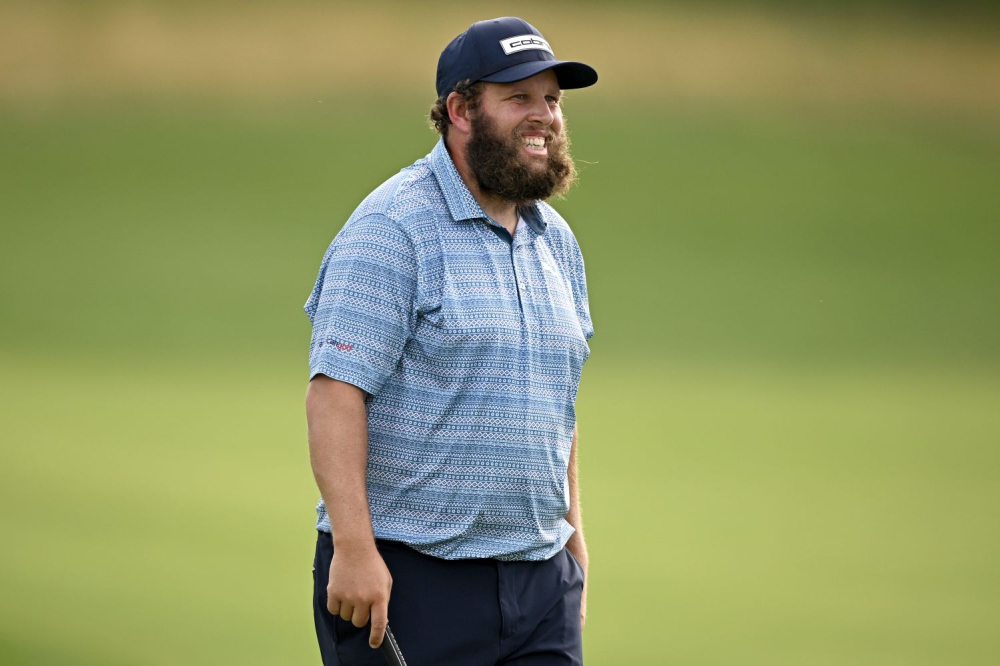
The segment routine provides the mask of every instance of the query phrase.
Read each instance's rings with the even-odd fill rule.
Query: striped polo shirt
[[[519,211],[525,223],[513,236],[484,213],[458,173],[442,140],[431,153],[383,183],[358,206],[324,255],[316,284],[304,308],[313,325],[309,358],[311,378],[319,373],[365,390],[368,425],[367,489],[375,538],[400,541],[425,554],[448,559],[489,557],[506,560],[544,560],[559,552],[574,530],[565,519],[569,506],[567,470],[575,419],[574,404],[592,330],[582,255],[568,224],[543,201]],[[331,531],[322,498],[317,508],[319,530]]]

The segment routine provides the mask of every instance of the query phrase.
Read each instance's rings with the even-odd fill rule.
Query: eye
[[[546,97],[546,99],[548,103],[557,105],[561,103],[561,98],[557,96],[551,96],[551,95]]]
[[[527,99],[527,95],[522,93],[518,93],[511,96],[512,99],[519,100],[519,101]]]

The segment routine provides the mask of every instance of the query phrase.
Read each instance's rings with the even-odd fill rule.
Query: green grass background
[[[588,664],[987,665],[1000,661],[1000,447],[1000,218],[1000,132],[995,124],[885,111],[850,115],[708,105],[602,101],[599,88],[569,96],[567,107],[582,182],[558,207],[574,227],[586,257],[596,331],[579,398],[583,502],[592,562],[586,653]],[[318,664],[310,609],[314,489],[308,462],[303,408],[309,327],[302,309],[326,246],[362,196],[392,173],[430,150],[435,139],[422,120],[426,100],[369,97],[342,108],[247,112],[179,105],[159,109],[123,104],[35,115],[0,110],[0,376],[0,525],[0,664]]]

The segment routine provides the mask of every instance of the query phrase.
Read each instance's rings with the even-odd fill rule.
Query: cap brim
[[[487,82],[500,83],[509,83],[522,80],[551,69],[556,74],[560,89],[577,89],[591,86],[597,82],[598,78],[597,71],[584,63],[567,61],[541,60],[521,63],[484,77],[478,80]]]

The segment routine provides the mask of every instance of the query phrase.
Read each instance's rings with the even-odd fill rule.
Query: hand
[[[373,544],[363,547],[336,547],[331,564],[327,592],[327,606],[330,613],[339,616],[360,629],[371,620],[370,646],[375,649],[381,645],[388,622],[387,615],[392,579],[387,567]]]

